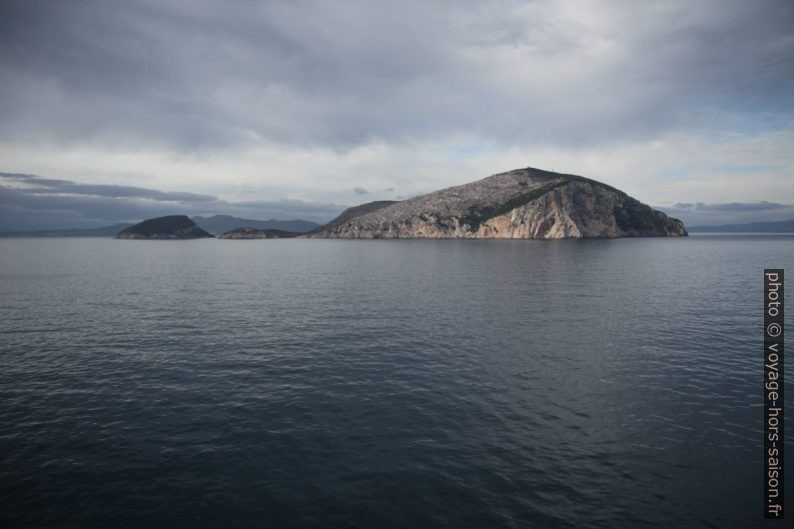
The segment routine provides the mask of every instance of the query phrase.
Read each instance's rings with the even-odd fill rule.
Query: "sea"
[[[600,240],[249,240],[132,241],[97,238],[0,239],[0,528],[729,528],[784,527],[786,522],[763,522],[763,269],[794,266],[794,234],[696,234],[689,237]],[[794,467],[784,481],[794,495]],[[793,426],[784,435],[791,447]]]

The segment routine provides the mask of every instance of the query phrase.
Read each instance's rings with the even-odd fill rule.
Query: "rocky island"
[[[261,229],[244,227],[230,230],[218,236],[219,239],[270,239],[293,238],[297,237],[301,233],[275,229]]]
[[[682,222],[644,204],[613,187],[581,176],[551,172],[533,168],[524,168],[494,175],[472,183],[445,189],[400,202],[381,201],[350,208],[333,221],[303,236],[317,238],[511,238],[534,239],[646,237],[686,236],[687,232]]]
[[[145,220],[122,230],[116,236],[117,239],[185,239],[212,238],[215,237],[197,226],[196,223],[186,216],[182,215],[172,215]]]

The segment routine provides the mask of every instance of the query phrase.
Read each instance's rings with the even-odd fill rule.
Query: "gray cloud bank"
[[[346,148],[372,141],[400,142],[465,133],[504,145],[529,144],[576,145],[606,143],[649,136],[668,129],[770,125],[794,106],[794,10],[790,1],[713,0],[653,2],[609,1],[594,5],[571,1],[426,2],[272,1],[229,4],[185,1],[25,0],[0,3],[0,140],[65,143],[83,142],[132,148],[223,149],[263,142]]]
[[[657,208],[672,216],[681,219],[689,226],[735,224],[755,222],[781,221],[794,219],[794,205],[762,201],[751,203],[741,203],[737,202],[709,204],[705,203],[678,203],[672,206],[665,206]]]
[[[165,192],[152,189],[124,186],[79,184],[65,180],[43,178],[32,175],[0,173],[0,231],[20,231],[42,229],[84,228],[108,225],[120,222],[132,222],[153,217],[170,214],[202,215],[227,214],[248,218],[263,219],[277,218],[286,220],[299,219],[323,223],[335,216],[345,207],[340,205],[292,200],[272,201],[252,201],[228,202],[209,195],[180,192]]]

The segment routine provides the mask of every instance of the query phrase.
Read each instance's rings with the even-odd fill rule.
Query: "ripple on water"
[[[680,240],[562,241],[263,241],[238,245],[206,240],[177,245],[94,240],[0,240],[0,423],[0,485],[3,527],[245,527],[266,524],[276,527],[757,527],[760,498],[758,347],[758,271],[775,257],[781,266],[794,261],[794,239],[738,241],[728,237],[695,237]],[[720,255],[719,275],[708,271]]]

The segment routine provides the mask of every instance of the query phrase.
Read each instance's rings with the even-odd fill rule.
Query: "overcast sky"
[[[346,205],[381,199],[399,199],[528,165],[596,178],[694,224],[794,218],[794,2],[787,0],[578,1],[313,1],[233,2],[138,0],[0,1],[0,172],[0,229],[99,225],[168,212],[237,214],[257,218],[300,218],[324,222]]]

